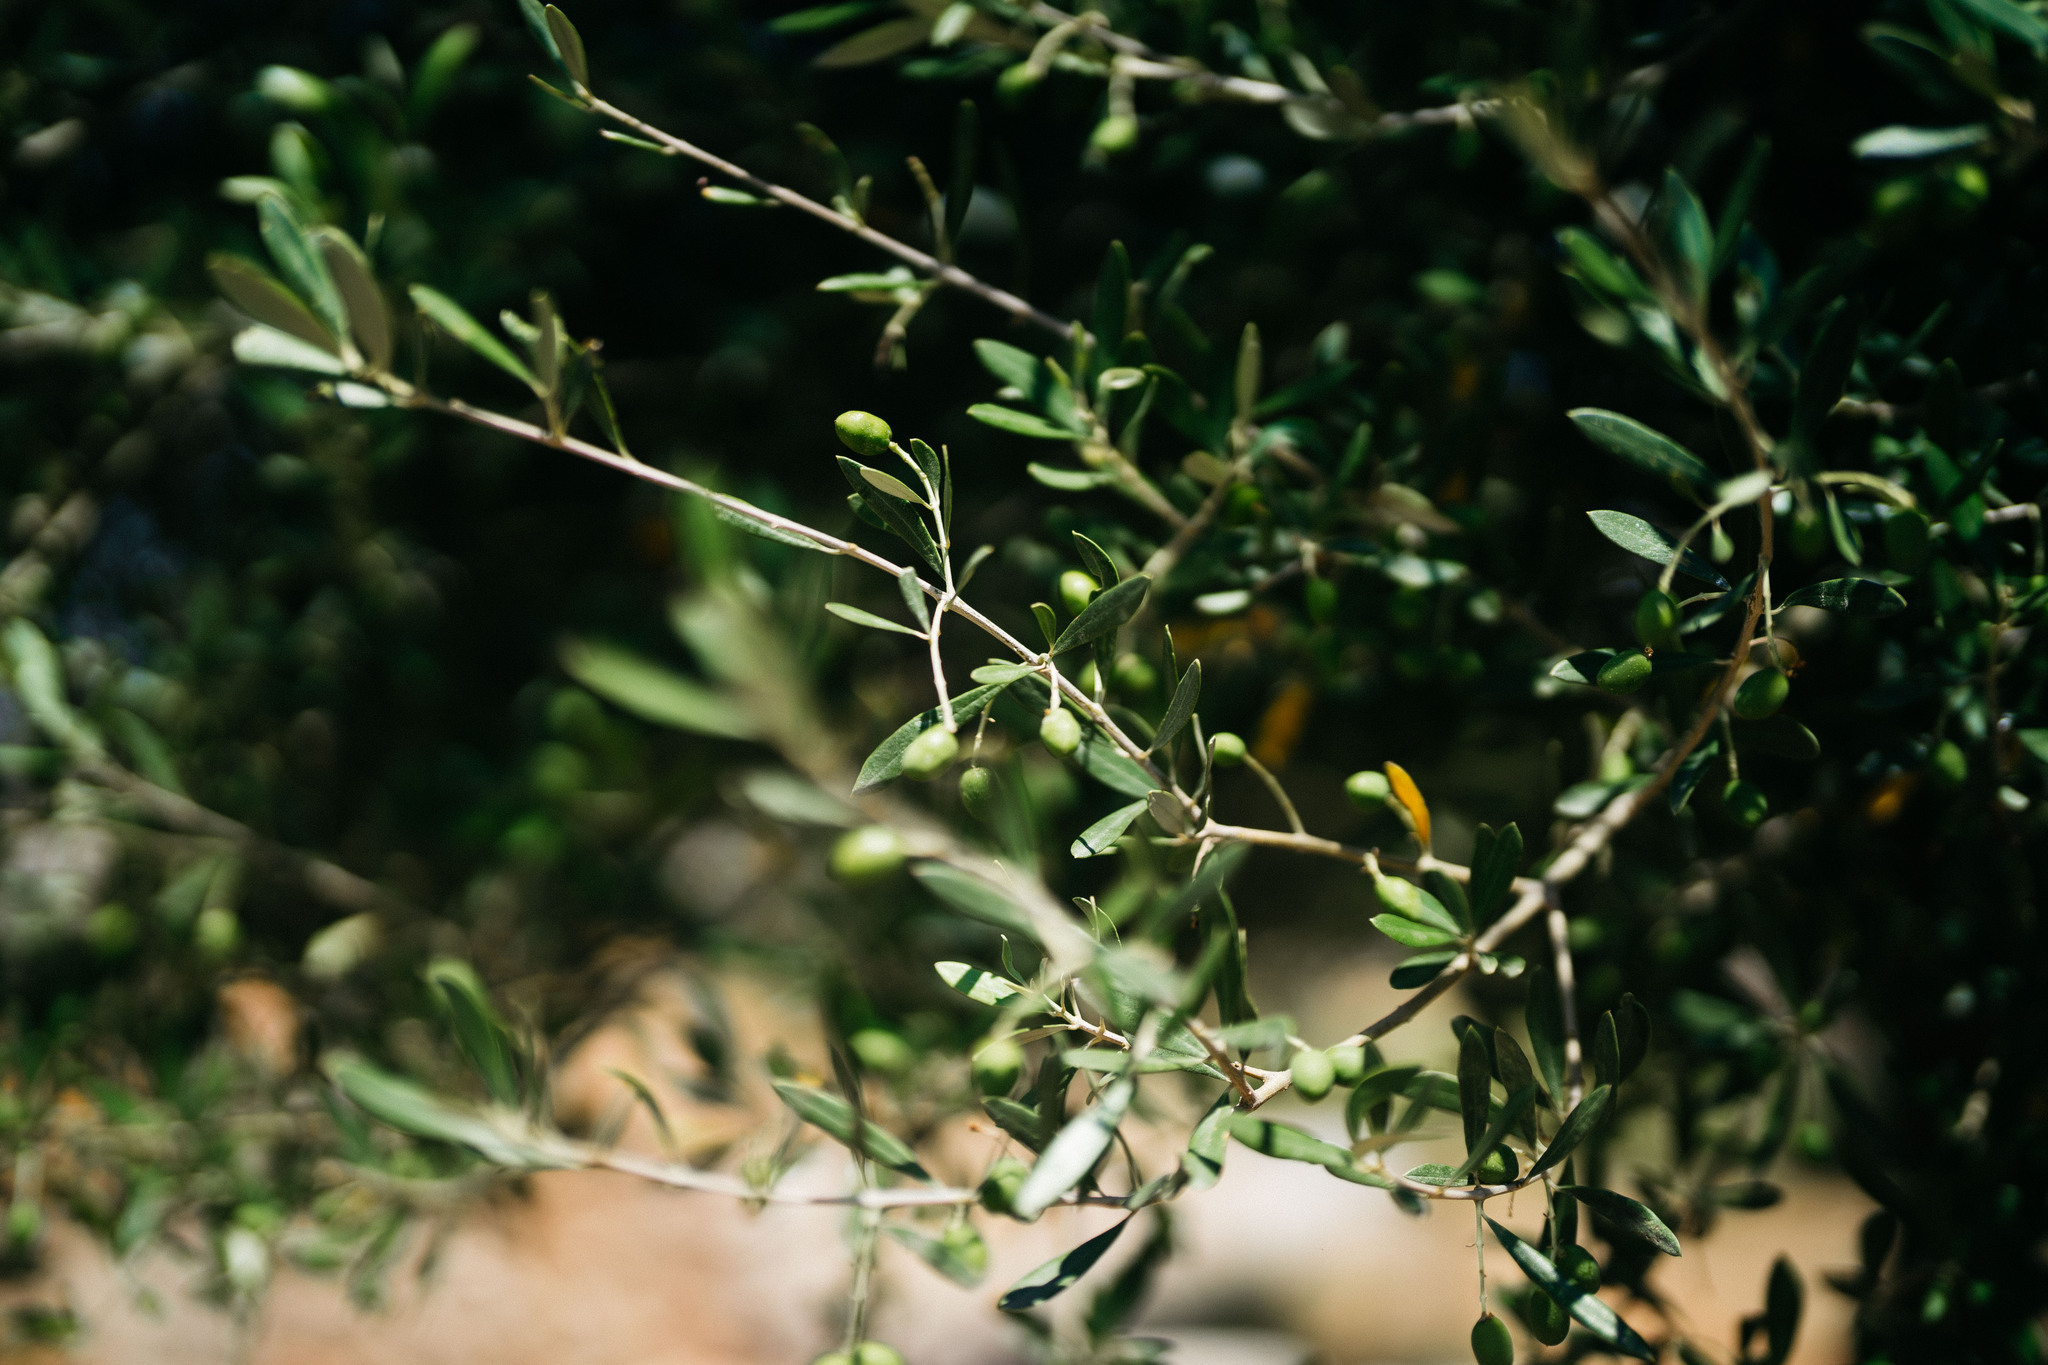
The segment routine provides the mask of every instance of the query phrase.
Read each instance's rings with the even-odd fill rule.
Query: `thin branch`
[[[876,230],[866,224],[788,188],[763,179],[728,160],[658,128],[594,95],[584,94],[585,107],[633,131],[671,155],[690,158],[716,170],[762,198],[791,207],[846,232],[924,272],[940,282],[976,296],[1020,320],[1027,321],[1065,340],[1072,339],[1075,326],[1041,311],[1014,294],[987,283],[967,271]]]

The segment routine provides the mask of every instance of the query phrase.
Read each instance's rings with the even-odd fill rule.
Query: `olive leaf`
[[[942,961],[934,963],[935,970],[948,986],[978,1003],[997,1006],[1027,992],[1012,982],[966,963]]]
[[[1052,646],[1052,653],[1062,653],[1088,643],[1121,627],[1138,609],[1152,580],[1143,574],[1132,576],[1098,593],[1066,626]]]
[[[759,734],[758,725],[740,704],[718,691],[685,678],[625,650],[591,641],[571,639],[562,643],[558,654],[565,672],[604,699],[637,716],[654,723],[716,737],[747,739]]]
[[[1692,490],[1711,487],[1715,479],[1711,471],[1696,455],[1658,431],[1622,414],[1595,408],[1576,408],[1566,414],[1588,438],[1623,461]]]
[[[1676,541],[1641,518],[1613,510],[1593,510],[1586,514],[1602,535],[1618,546],[1662,566],[1668,564],[1676,550],[1679,570],[1694,578],[1726,590],[1729,586],[1727,580],[1706,560],[1690,549],[1678,550]]]
[[[1032,941],[1038,937],[1027,912],[991,883],[960,869],[932,860],[918,862],[912,869],[912,876],[929,891],[963,915]]]
[[[852,791],[857,794],[882,785],[901,775],[904,753],[919,734],[943,722],[942,710],[935,707],[915,715],[879,744],[863,763]],[[953,698],[952,703],[956,722],[971,719],[985,709],[1003,689],[1003,684],[989,684],[972,689]]]
[[[1807,606],[1858,617],[1885,617],[1905,609],[1907,602],[1896,590],[1875,579],[1861,578],[1838,578],[1802,587],[1784,599],[1780,607]]]
[[[1192,661],[1181,677],[1153,739],[1151,750],[1156,752],[1165,748],[1192,717],[1199,701],[1202,679],[1202,665],[1199,659]]]
[[[416,284],[408,291],[418,309],[451,336],[536,392],[541,388],[534,374],[508,347],[452,299],[425,285]]]
[[[229,302],[258,322],[329,353],[337,351],[336,340],[292,292],[253,262],[218,251],[207,258],[207,270],[215,285]]]
[[[482,1078],[494,1102],[510,1106],[521,1097],[515,1049],[510,1033],[491,1003],[473,969],[466,963],[444,957],[429,964],[424,975],[450,1013],[459,1046]]]
[[[1605,1117],[1611,1107],[1613,1092],[1611,1086],[1597,1086],[1587,1094],[1565,1119],[1549,1145],[1532,1165],[1528,1174],[1533,1178],[1563,1162]]]
[[[1560,1191],[1569,1193],[1613,1229],[1670,1256],[1677,1257],[1682,1254],[1680,1244],[1676,1236],[1653,1210],[1633,1199],[1605,1188],[1574,1185],[1559,1186]]]
[[[1550,1259],[1489,1217],[1486,1222],[1498,1243],[1537,1286],[1549,1295],[1583,1326],[1621,1353],[1647,1361],[1655,1361],[1656,1353],[1609,1305],[1558,1271]]]
[[[1070,847],[1070,856],[1076,858],[1094,857],[1110,852],[1132,823],[1148,808],[1148,798],[1142,798],[1113,810],[1092,824],[1075,839]]]
[[[1127,1078],[1108,1085],[1097,1102],[1062,1128],[1049,1144],[1012,1200],[1012,1207],[1018,1216],[1030,1221],[1086,1178],[1111,1144],[1135,1094],[1136,1082]]]
[[[1127,1217],[1108,1230],[1091,1238],[1060,1256],[1048,1261],[1018,1280],[997,1302],[1002,1311],[1023,1312],[1057,1296],[1072,1286],[1096,1264],[1132,1221]]]
[[[836,1140],[886,1167],[919,1179],[930,1179],[909,1146],[856,1111],[853,1105],[841,1096],[792,1082],[777,1080],[771,1083],[778,1096],[802,1119],[825,1132]]]
[[[1476,835],[1467,895],[1473,924],[1484,924],[1490,921],[1511,889],[1518,871],[1523,850],[1523,839],[1517,824],[1511,822],[1497,831],[1485,824],[1479,826]]]

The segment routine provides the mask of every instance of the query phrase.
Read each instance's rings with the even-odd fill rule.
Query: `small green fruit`
[[[1764,668],[1750,675],[1739,687],[1732,702],[1732,709],[1736,717],[1747,720],[1760,720],[1775,714],[1783,704],[1789,692],[1789,680],[1784,673],[1774,668]]]
[[[1644,645],[1653,649],[1674,648],[1678,641],[1679,611],[1673,599],[1661,590],[1652,589],[1639,600],[1634,615],[1634,627],[1637,638]]]
[[[1421,893],[1415,885],[1403,879],[1376,873],[1374,880],[1375,892],[1380,905],[1385,911],[1410,919],[1419,919],[1422,911]]]
[[[1571,1320],[1565,1310],[1543,1290],[1532,1288],[1523,1302],[1523,1318],[1533,1337],[1542,1345],[1555,1345],[1563,1341],[1568,1334]]]
[[[905,1365],[905,1360],[901,1353],[894,1348],[883,1343],[871,1341],[862,1341],[857,1347],[854,1353],[854,1365]]]
[[[1069,569],[1060,575],[1057,585],[1057,592],[1063,606],[1070,616],[1079,614],[1098,592],[1099,586],[1094,578],[1083,571]]]
[[[982,1206],[992,1213],[1007,1214],[1012,1210],[1014,1198],[1029,1175],[1030,1167],[1016,1157],[1004,1156],[994,1162],[979,1188]]]
[[[1140,130],[1136,119],[1128,115],[1111,115],[1098,122],[1090,137],[1090,146],[1107,155],[1118,155],[1129,150],[1137,144]]]
[[[959,793],[963,806],[972,817],[986,824],[993,818],[997,792],[997,780],[992,770],[982,766],[972,766],[962,773],[959,782]]]
[[[216,906],[202,910],[193,923],[193,942],[203,955],[215,958],[225,957],[233,951],[241,939],[241,927],[235,912],[224,907]]]
[[[1002,1038],[991,1042],[974,1054],[971,1065],[974,1084],[979,1093],[992,1096],[1007,1095],[1015,1086],[1023,1071],[1026,1059],[1023,1048],[1012,1039]]]
[[[1723,792],[1723,803],[1731,818],[1744,828],[1754,828],[1768,815],[1769,803],[1766,794],[1755,784],[1741,778],[1727,784]]]
[[[1604,690],[1620,695],[1630,695],[1641,689],[1650,679],[1653,669],[1651,658],[1646,654],[1634,651],[1626,651],[1612,656],[1600,669],[1596,677],[1597,685]]]
[[[1929,521],[1923,514],[1914,510],[1902,510],[1893,513],[1884,523],[1884,537],[1887,557],[1893,569],[1915,575],[1926,563],[1930,547]]]
[[[1944,740],[1934,749],[1930,762],[1938,780],[1945,786],[1952,788],[1961,786],[1968,776],[1968,759],[1963,749],[1953,741]]]
[[[1124,653],[1116,659],[1112,672],[1112,682],[1119,692],[1132,697],[1141,697],[1149,695],[1157,685],[1158,675],[1156,668],[1141,656],[1134,653]]]
[[[1492,1313],[1486,1313],[1475,1323],[1470,1336],[1471,1348],[1477,1365],[1513,1365],[1514,1349],[1512,1337],[1506,1323]]]
[[[835,430],[841,442],[856,454],[869,458],[878,458],[888,453],[893,433],[889,424],[873,414],[852,409],[835,418]]]
[[[138,936],[138,927],[135,915],[126,906],[116,903],[109,903],[93,911],[86,921],[85,928],[86,941],[93,952],[103,957],[118,957],[134,946]]]
[[[1337,1083],[1347,1087],[1355,1086],[1363,1079],[1367,1061],[1365,1049],[1361,1046],[1351,1045],[1334,1047],[1328,1050]]]
[[[1004,70],[996,80],[997,94],[1007,103],[1014,105],[1020,101],[1041,82],[1043,76],[1033,68],[1029,62],[1021,61]]]
[[[1040,727],[1040,738],[1048,750],[1061,755],[1071,755],[1080,745],[1083,729],[1071,710],[1065,708],[1045,714]]]
[[[1305,1100],[1311,1103],[1318,1102],[1329,1094],[1335,1080],[1335,1067],[1327,1051],[1305,1049],[1294,1054],[1291,1064],[1292,1085],[1296,1092]]]
[[[1246,747],[1241,737],[1231,732],[1220,732],[1211,739],[1211,762],[1218,767],[1231,768],[1241,765],[1246,756]]]
[[[1473,1172],[1474,1183],[1480,1185],[1501,1185],[1514,1180],[1519,1173],[1519,1166],[1514,1154],[1504,1147],[1497,1146],[1484,1157]]]
[[[923,731],[912,741],[903,754],[902,767],[905,775],[918,780],[928,780],[946,769],[958,755],[959,745],[955,735],[940,725]]]
[[[1382,772],[1371,770],[1361,770],[1350,775],[1345,781],[1344,790],[1349,800],[1358,808],[1365,811],[1376,811],[1384,807],[1391,796],[1391,784]]]
[[[1582,1247],[1568,1242],[1559,1251],[1553,1262],[1563,1276],[1583,1292],[1589,1294],[1596,1293],[1601,1286],[1601,1272],[1597,1260]]]
[[[1327,624],[1335,614],[1338,602],[1338,589],[1332,580],[1320,577],[1310,577],[1304,585],[1304,603],[1311,621],[1319,625]]]
[[[848,1040],[848,1045],[863,1066],[872,1071],[888,1075],[897,1075],[908,1071],[915,1061],[915,1055],[909,1044],[898,1033],[882,1028],[866,1028],[857,1031]]]
[[[839,881],[856,886],[872,884],[894,875],[904,864],[906,851],[900,836],[887,826],[871,825],[845,834],[835,844],[830,859],[831,871]]]

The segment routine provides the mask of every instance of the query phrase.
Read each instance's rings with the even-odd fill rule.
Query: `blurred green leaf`
[[[858,1151],[881,1165],[918,1179],[929,1180],[929,1176],[917,1161],[913,1150],[900,1139],[866,1119],[843,1097],[792,1082],[777,1080],[771,1083],[778,1096],[801,1118],[850,1148]]]

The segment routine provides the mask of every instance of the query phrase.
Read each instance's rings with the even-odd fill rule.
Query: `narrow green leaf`
[[[742,706],[721,692],[687,679],[627,651],[594,642],[572,639],[563,642],[558,655],[565,672],[600,696],[643,720],[714,737],[749,739],[759,734],[758,725]]]
[[[1487,1119],[1491,1100],[1492,1058],[1484,1031],[1479,1028],[1470,1028],[1461,1033],[1457,1075],[1461,1121],[1467,1153],[1485,1155],[1479,1144],[1488,1126]]]
[[[1002,1097],[987,1097],[982,1101],[985,1112],[1010,1136],[1031,1151],[1036,1152],[1043,1148],[1042,1126],[1038,1110],[1019,1101]],[[1060,1070],[1055,1062],[1051,1069]]]
[[[961,914],[1033,942],[1037,936],[1026,911],[991,883],[960,869],[927,859],[912,867],[912,875],[929,891]]]
[[[545,22],[566,72],[576,84],[587,88],[589,84],[589,72],[584,43],[575,27],[557,6],[550,4],[544,8]]]
[[[1053,654],[1062,653],[1088,643],[1119,628],[1136,613],[1152,581],[1149,577],[1139,573],[1099,593],[1069,622],[1052,647]]]
[[[1720,219],[1716,226],[1711,273],[1717,276],[1734,260],[1741,235],[1769,162],[1771,147],[1769,137],[1757,137],[1724,202]]]
[[[879,10],[882,6],[878,0],[847,0],[847,2],[816,6],[793,12],[770,21],[767,26],[770,31],[780,34],[800,34],[820,31],[841,25]]]
[[[1656,1353],[1609,1305],[1560,1273],[1550,1259],[1489,1217],[1486,1221],[1498,1243],[1506,1250],[1532,1282],[1549,1295],[1584,1327],[1622,1353],[1645,1361],[1655,1361]]]
[[[2028,46],[2038,58],[2048,57],[2048,22],[2032,11],[2008,0],[1954,0],[1956,7],[1966,12],[1971,18]]]
[[[860,474],[867,483],[891,497],[923,507],[930,507],[922,495],[910,487],[906,482],[887,472],[861,465]]]
[[[1141,798],[1112,811],[1089,826],[1070,846],[1070,856],[1076,858],[1094,857],[1110,852],[1129,827],[1147,809],[1148,799]]]
[[[1534,1084],[1538,1086],[1535,1103],[1547,1108],[1553,1104],[1550,1095],[1544,1091],[1527,1056],[1516,1039],[1507,1030],[1496,1028],[1493,1037],[1494,1073],[1511,1096],[1527,1085]]]
[[[1781,1365],[1790,1354],[1801,1320],[1803,1304],[1803,1287],[1796,1270],[1788,1258],[1780,1254],[1774,1262],[1767,1285],[1764,1317],[1767,1349],[1763,1359],[1765,1365]]]
[[[1122,241],[1112,241],[1108,246],[1095,283],[1090,322],[1096,345],[1095,356],[1099,364],[1114,365],[1126,328],[1125,323],[1131,275],[1128,255]]]
[[[934,1238],[899,1222],[884,1224],[884,1231],[941,1275],[964,1288],[976,1288],[985,1277],[988,1265],[988,1247],[971,1223],[963,1219],[949,1226],[942,1237]]]
[[[1413,989],[1427,984],[1437,976],[1448,963],[1459,955],[1453,951],[1440,951],[1418,954],[1405,959],[1394,968],[1389,977],[1390,985],[1397,989]]]
[[[1076,530],[1072,535],[1084,567],[1089,574],[1099,585],[1114,586],[1121,577],[1114,563],[1096,542]]]
[[[1410,948],[1431,948],[1457,942],[1461,936],[1457,933],[1430,925],[1421,924],[1402,916],[1389,913],[1382,913],[1371,918],[1370,924],[1396,942]]]
[[[483,1080],[493,1100],[502,1105],[514,1105],[520,1097],[514,1046],[510,1035],[473,970],[466,962],[443,958],[430,963],[423,974],[449,1010],[459,1046]]]
[[[1529,1174],[1532,1178],[1556,1166],[1567,1158],[1605,1117],[1611,1107],[1613,1091],[1610,1086],[1598,1086],[1591,1091],[1565,1119],[1551,1143],[1532,1165]]]
[[[1058,491],[1081,492],[1111,485],[1119,482],[1119,476],[1114,470],[1080,470],[1051,466],[1036,462],[1027,464],[1027,473],[1035,482]]]
[[[848,1147],[859,1151],[879,1164],[919,1179],[930,1179],[929,1175],[919,1164],[912,1149],[900,1139],[866,1119],[843,1097],[797,1083],[777,1080],[772,1083],[775,1092],[798,1116]]]
[[[1354,1164],[1348,1149],[1322,1140],[1293,1125],[1259,1118],[1249,1114],[1236,1114],[1229,1120],[1230,1135],[1247,1147],[1273,1158],[1322,1166],[1328,1169],[1350,1170]]]
[[[364,253],[348,235],[331,226],[316,228],[313,234],[341,298],[350,328],[358,348],[372,370],[388,371],[393,358],[393,331],[388,306]]]
[[[502,1126],[491,1116],[449,1101],[416,1084],[352,1058],[329,1060],[324,1067],[345,1098],[381,1123],[405,1133],[468,1148],[493,1164],[516,1170],[557,1168],[573,1164],[534,1142],[523,1141],[515,1130]]]
[[[934,964],[935,970],[948,986],[980,1004],[998,1006],[1026,992],[1012,982],[966,963],[943,961]]]
[[[1487,1127],[1472,1146],[1465,1161],[1456,1168],[1457,1179],[1462,1180],[1470,1178],[1486,1155],[1492,1152],[1524,1118],[1535,1104],[1541,1089],[1532,1078],[1510,1094],[1506,1102],[1493,1112]]]
[[[845,68],[882,61],[900,55],[924,44],[933,22],[924,18],[901,18],[886,21],[844,40],[813,59],[814,66],[828,69]]]
[[[1678,262],[1695,303],[1703,302],[1711,274],[1715,242],[1706,213],[1696,194],[1674,168],[1666,168],[1662,187],[1661,204],[1664,230],[1671,254]]]
[[[1897,591],[1874,579],[1860,578],[1838,578],[1802,587],[1783,600],[1781,607],[1808,606],[1858,617],[1887,617],[1904,609],[1908,603]]]
[[[1648,1010],[1632,993],[1624,993],[1613,1012],[1616,1020],[1618,1075],[1624,1082],[1635,1072],[1647,1054],[1651,1022]]]
[[[826,602],[825,611],[851,623],[874,629],[903,634],[915,638],[925,638],[921,631],[900,624],[853,606],[836,602]]]
[[[1557,1103],[1563,1102],[1566,1070],[1562,1002],[1555,975],[1550,967],[1544,966],[1530,971],[1525,1022],[1537,1068],[1550,1094]]]
[[[1483,823],[1478,827],[1467,892],[1473,923],[1485,926],[1498,913],[1504,900],[1510,893],[1519,869],[1523,848],[1523,839],[1517,824],[1511,822],[1498,831]]]
[[[1127,1218],[1108,1230],[1088,1240],[1070,1251],[1043,1264],[1016,1282],[997,1302],[1002,1311],[1022,1313],[1063,1293],[1091,1269],[1115,1242],[1131,1220]]]
[[[493,334],[488,331],[465,310],[451,299],[428,286],[415,284],[409,292],[417,307],[448,334],[525,385],[538,391],[538,383],[531,371]]]
[[[1200,660],[1194,660],[1182,675],[1152,743],[1151,752],[1163,751],[1193,716],[1199,701],[1202,678],[1202,666]]]
[[[1422,1072],[1419,1066],[1384,1067],[1368,1072],[1353,1089],[1346,1103],[1346,1127],[1355,1140],[1366,1129],[1365,1121],[1376,1108],[1405,1093],[1407,1089]]]
[[[1247,323],[1241,335],[1235,368],[1233,389],[1234,401],[1233,413],[1238,421],[1250,421],[1256,406],[1262,375],[1262,345],[1259,331],[1255,323]]]
[[[960,229],[967,215],[974,191],[979,142],[979,123],[977,106],[971,99],[963,99],[958,106],[955,119],[952,158],[944,219],[947,239],[957,247]]]
[[[1711,488],[1715,479],[1710,469],[1696,456],[1665,435],[1622,414],[1594,408],[1578,408],[1566,413],[1585,435],[1613,455],[1648,472],[1677,483],[1689,491]]]
[[[1110,1084],[1097,1102],[1064,1126],[1048,1145],[1011,1202],[1018,1216],[1030,1221],[1085,1179],[1109,1148],[1135,1094],[1136,1082],[1127,1078]]]
[[[209,255],[206,268],[216,286],[228,301],[258,322],[331,354],[337,350],[336,340],[305,305],[282,284],[252,262],[223,252]]]
[[[1624,1195],[1598,1187],[1567,1185],[1559,1188],[1573,1195],[1591,1211],[1614,1229],[1667,1255],[1677,1257],[1682,1254],[1678,1239],[1668,1226],[1648,1207]]]
[[[347,369],[334,353],[272,327],[259,324],[238,332],[231,343],[233,353],[238,362],[247,365],[281,368],[335,376],[347,375]]]
[[[1610,1087],[1621,1083],[1618,1037],[1612,1011],[1606,1011],[1600,1016],[1588,1055],[1596,1085]]]
[[[343,302],[316,242],[284,197],[272,193],[258,200],[259,233],[287,283],[306,301],[334,339],[348,335],[348,322]]]
[[[1641,518],[1614,510],[1594,510],[1586,515],[1606,538],[1623,548],[1662,566],[1669,563],[1677,545],[1673,539]],[[1730,587],[1727,580],[1706,560],[1691,550],[1679,551],[1678,568],[1690,576],[1723,589]]]
[[[857,795],[901,776],[904,752],[919,734],[944,720],[941,709],[934,707],[911,718],[877,746],[863,764],[853,789]],[[978,715],[1004,689],[1000,683],[978,687],[953,698],[955,721],[962,722]]]
[[[1071,441],[1080,439],[1081,434],[1057,425],[1041,417],[992,403],[979,403],[967,408],[967,415],[985,424],[1009,433],[1036,439]]]

